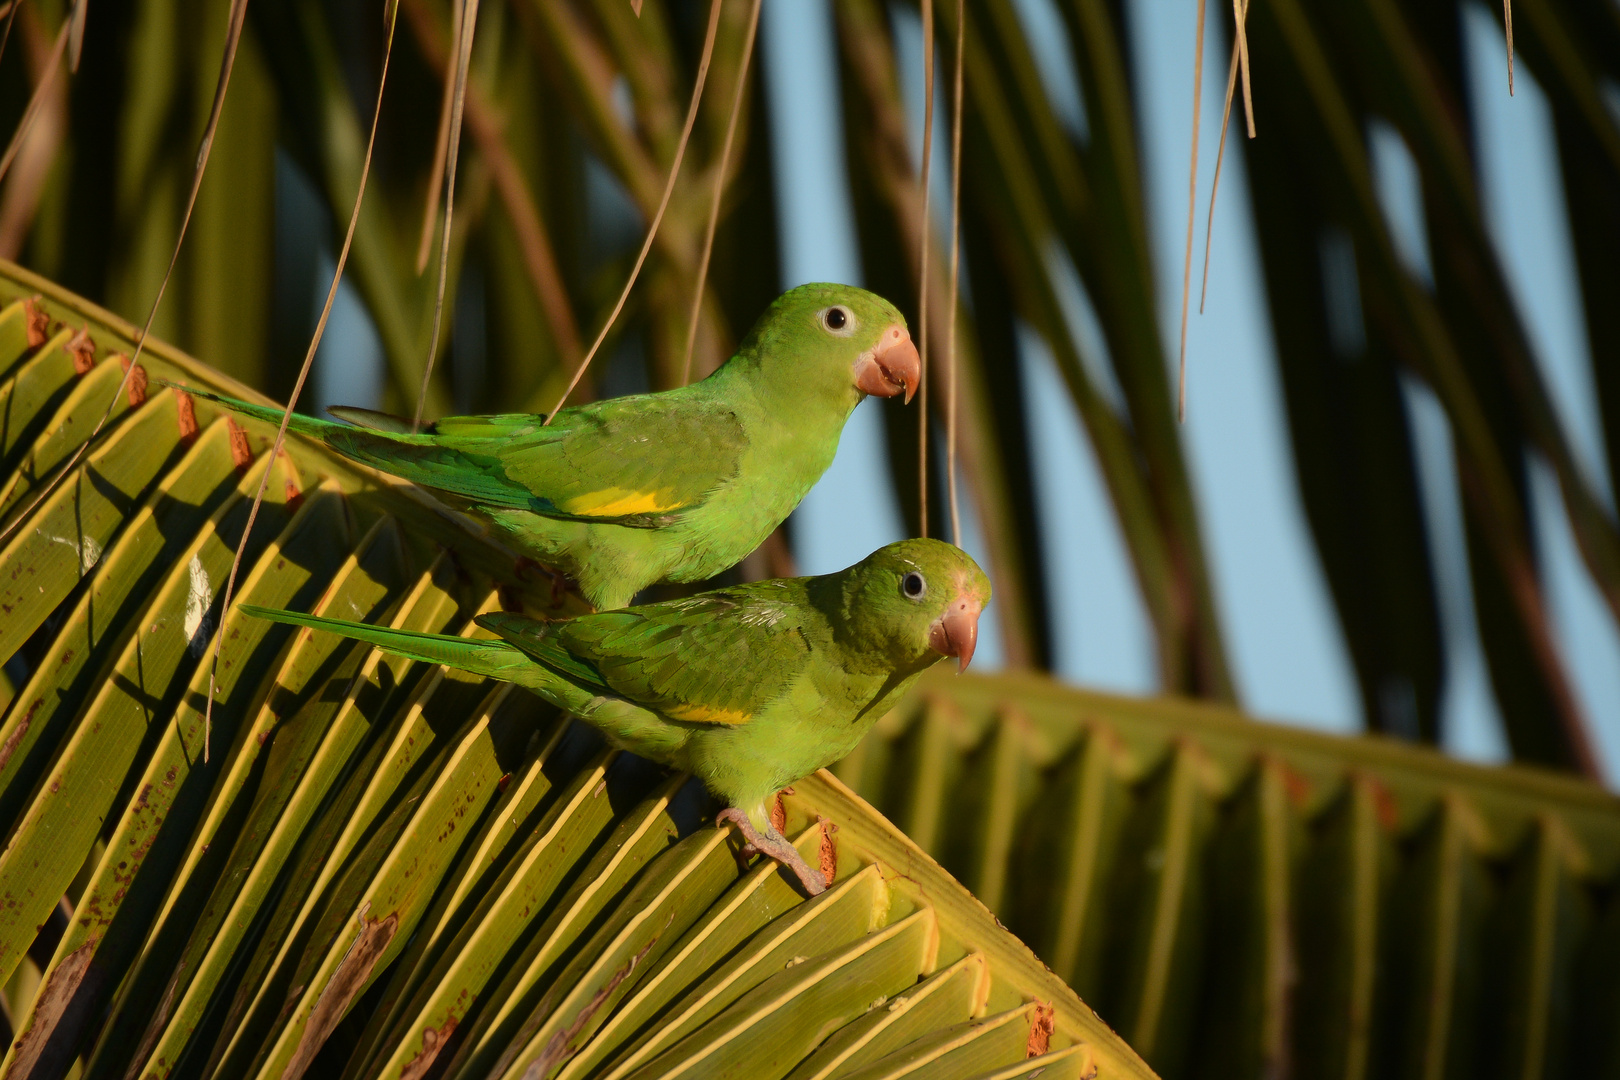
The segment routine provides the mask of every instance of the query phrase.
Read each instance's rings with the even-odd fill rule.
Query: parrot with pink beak
[[[911,398],[920,384],[921,362],[901,314],[885,299],[857,287],[811,283],[788,291],[771,304],[730,359],[698,383],[662,392],[622,397],[561,409],[549,425],[544,415],[523,413],[442,418],[413,433],[408,420],[364,409],[333,408],[342,423],[294,414],[289,427],[355,460],[442,493],[453,504],[490,520],[520,552],[572,580],[597,611],[622,608],[648,584],[706,580],[742,561],[784,520],[831,464],[846,420],[866,396]],[[242,413],[279,425],[283,410],[186,388]]]
[[[948,656],[964,671],[975,652],[978,619],[990,597],[990,582],[974,561],[958,548],[938,540],[916,539],[892,543],[843,571],[814,577],[760,581],[706,592],[688,598],[548,622],[508,613],[480,615],[476,621],[499,640],[427,634],[243,605],[242,611],[267,619],[341,634],[404,656],[519,684],[596,728],[618,747],[697,777],[727,806],[717,821],[737,827],[748,853],[762,853],[792,871],[809,894],[821,893],[827,883],[772,826],[766,806],[778,790],[848,754],[926,669]]]

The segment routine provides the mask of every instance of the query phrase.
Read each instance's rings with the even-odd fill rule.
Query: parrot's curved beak
[[[904,400],[909,403],[916,391],[921,379],[921,362],[918,352],[905,327],[895,324],[885,330],[878,344],[871,349],[860,354],[852,368],[856,387],[866,394],[881,397],[892,397],[904,393]]]
[[[973,598],[964,596],[953,601],[947,612],[934,621],[930,628],[929,637],[929,647],[944,656],[955,656],[959,659],[958,673],[965,671],[972,659],[976,645],[978,620],[982,610],[982,603]]]

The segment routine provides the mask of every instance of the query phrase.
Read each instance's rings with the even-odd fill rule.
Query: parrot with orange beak
[[[701,382],[663,392],[622,397],[561,409],[549,425],[539,413],[442,418],[413,434],[411,421],[366,409],[332,408],[346,424],[294,414],[289,427],[355,460],[450,496],[448,501],[490,520],[522,553],[572,579],[598,612],[622,607],[652,583],[704,581],[742,561],[784,520],[831,464],[846,420],[866,396],[912,398],[921,380],[920,360],[901,313],[881,297],[850,285],[808,284],[786,292],[766,310],[729,360]],[[242,413],[279,425],[282,410],[186,388]]]
[[[422,662],[443,665],[518,684],[599,729],[615,746],[695,776],[728,805],[716,822],[736,826],[749,853],[762,853],[792,871],[812,896],[827,883],[772,826],[766,804],[779,789],[847,755],[929,666],[949,656],[965,671],[976,647],[978,619],[990,597],[990,581],[962,550],[938,540],[916,539],[892,543],[843,571],[815,577],[768,580],[709,591],[687,598],[547,623],[507,612],[476,617],[498,640],[426,634],[243,605],[242,611],[262,618],[337,633]]]

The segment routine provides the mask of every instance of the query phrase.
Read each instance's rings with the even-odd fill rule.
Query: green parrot
[[[477,616],[477,623],[500,637],[492,641],[406,631],[243,605],[242,610],[259,617],[338,633],[423,662],[448,666],[519,684],[598,729],[614,744],[658,763],[695,775],[728,806],[716,821],[737,826],[749,853],[760,852],[791,869],[812,896],[827,887],[820,872],[806,863],[770,822],[766,803],[779,789],[845,756],[924,671],[943,656],[955,656],[964,671],[975,650],[978,617],[991,596],[989,580],[968,554],[939,540],[917,539],[890,544],[843,571],[814,577],[769,580],[723,588],[682,599],[548,622],[506,612]]]
[[[521,552],[573,580],[597,611],[621,608],[650,583],[702,581],[739,563],[781,523],[831,464],[844,423],[865,395],[912,397],[920,381],[920,361],[901,314],[887,301],[863,289],[837,284],[805,284],[782,295],[763,313],[734,356],[701,382],[659,393],[629,396],[561,409],[548,427],[539,413],[443,418],[414,435],[407,420],[363,409],[332,408],[352,426],[294,414],[290,427],[350,458],[440,492],[493,522]],[[283,411],[190,389],[239,412],[279,424]]]

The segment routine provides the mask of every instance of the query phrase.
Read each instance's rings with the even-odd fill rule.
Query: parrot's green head
[[[845,401],[851,410],[866,394],[889,398],[903,394],[908,403],[921,381],[921,362],[902,315],[890,302],[859,287],[816,282],[791,289],[774,301],[747,335],[732,363],[749,366],[764,385],[789,391],[797,397],[807,392],[829,395],[831,400]]]
[[[959,548],[939,540],[911,539],[887,545],[837,576],[843,578],[843,614],[851,644],[866,653],[881,655],[897,669],[929,666],[942,656],[958,658],[960,673],[969,665],[976,645],[978,620],[991,595],[990,581],[974,560]]]

